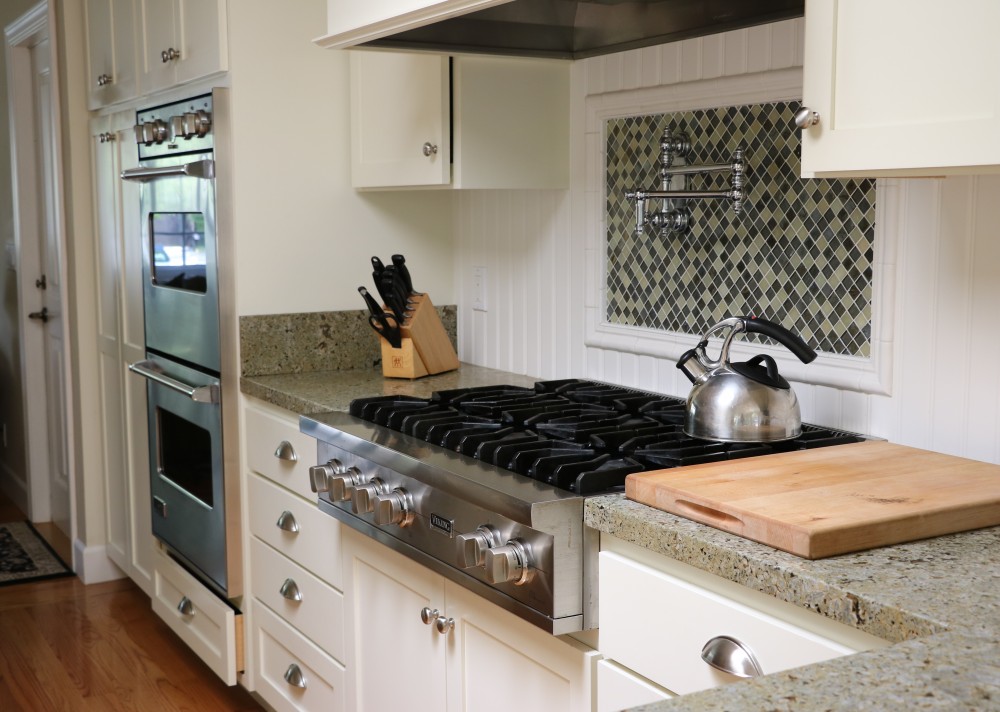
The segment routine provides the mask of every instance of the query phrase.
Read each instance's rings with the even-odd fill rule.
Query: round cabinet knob
[[[820,124],[820,113],[804,106],[797,110],[794,116],[794,122],[797,127],[803,129]]]
[[[396,524],[402,527],[407,526],[412,520],[412,499],[405,489],[397,488],[385,494],[379,494],[374,497],[374,520],[376,525],[385,526],[392,524]]]
[[[373,478],[370,482],[363,484],[359,484],[349,489],[347,494],[348,498],[352,499],[352,509],[355,514],[359,514],[370,513],[374,511],[374,502],[376,495],[388,493],[388,488],[380,478]]]
[[[461,569],[470,568],[484,565],[486,551],[491,548],[501,546],[502,542],[500,532],[490,525],[481,525],[474,532],[458,535],[456,539],[457,543],[457,564]]]
[[[440,615],[440,611],[437,609],[432,609],[428,607],[423,607],[420,612],[421,620],[425,625],[432,625]]]
[[[498,584],[512,582],[519,585],[527,581],[530,570],[529,556],[526,549],[520,542],[513,540],[502,546],[492,548],[485,550],[484,561],[486,580],[492,584]]]
[[[329,491],[329,478],[341,473],[344,469],[342,463],[334,457],[326,463],[310,467],[309,472],[311,490],[316,493]]]
[[[179,59],[181,55],[179,50],[172,48],[168,48],[168,49],[161,51],[161,59],[162,63],[168,63],[175,60]]]
[[[422,147],[423,156],[430,157],[438,153],[438,146],[429,142],[425,142]]]

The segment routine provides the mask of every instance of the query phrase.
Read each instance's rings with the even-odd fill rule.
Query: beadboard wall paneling
[[[795,20],[582,61],[573,67],[571,147],[573,183],[569,191],[479,191],[459,194],[454,213],[459,293],[459,350],[462,360],[546,378],[586,377],[682,396],[690,387],[671,360],[584,346],[584,305],[597,306],[601,295],[587,294],[585,273],[602,268],[588,249],[587,225],[600,224],[602,186],[589,184],[591,162],[600,160],[601,143],[588,140],[584,104],[587,96],[674,84],[744,74],[751,84],[768,72],[802,66],[802,20]],[[873,395],[804,383],[794,383],[805,420],[876,435],[909,445],[1000,464],[1000,346],[1000,331],[995,326],[1000,300],[1000,242],[995,227],[1000,221],[1000,176],[898,180],[897,253],[882,257],[898,265],[895,284],[884,285],[894,296],[895,310],[883,324],[894,343],[891,394]],[[487,312],[471,310],[473,266],[486,266],[490,274]]]

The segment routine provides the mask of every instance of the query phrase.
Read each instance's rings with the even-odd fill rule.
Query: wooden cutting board
[[[626,480],[627,498],[811,559],[1000,524],[1000,466],[879,441],[867,442],[632,474]]]

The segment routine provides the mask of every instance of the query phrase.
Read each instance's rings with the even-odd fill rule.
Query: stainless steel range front
[[[321,510],[544,629],[558,635],[596,627],[596,535],[589,535],[582,522],[585,497],[623,490],[625,477],[632,472],[853,442],[862,437],[807,425],[795,440],[767,444],[723,443],[690,438],[683,433],[684,400],[601,383],[572,379],[536,383],[534,389],[500,385],[435,393],[430,399],[388,396],[353,401],[349,413],[336,412],[301,417],[300,430],[318,439],[318,463],[310,472]]]

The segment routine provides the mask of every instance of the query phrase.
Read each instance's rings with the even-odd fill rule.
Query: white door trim
[[[30,51],[40,38],[48,37],[51,55],[51,106],[57,124],[50,135],[54,143],[52,154],[57,176],[64,175],[61,138],[58,61],[59,52],[56,33],[50,30],[57,27],[53,5],[44,0],[5,28],[5,48],[8,77],[14,218],[14,236],[17,265],[20,345],[29,508],[28,516],[34,521],[46,521],[50,518],[48,467],[43,467],[48,459],[46,399],[34,395],[45,390],[44,334],[26,316],[39,300],[33,277],[42,273],[36,241],[40,239],[37,203],[40,197],[35,189],[21,190],[19,186],[37,186],[34,151],[35,134]],[[76,501],[75,430],[72,415],[74,408],[72,370],[72,324],[66,323],[65,330],[67,357],[63,365],[66,391],[65,433],[69,475],[70,539],[77,539]],[[56,181],[54,197],[58,248],[63,256],[59,259],[61,284],[68,286],[66,260],[66,233],[63,186],[61,181]],[[60,314],[69,316],[67,287],[61,293]]]

